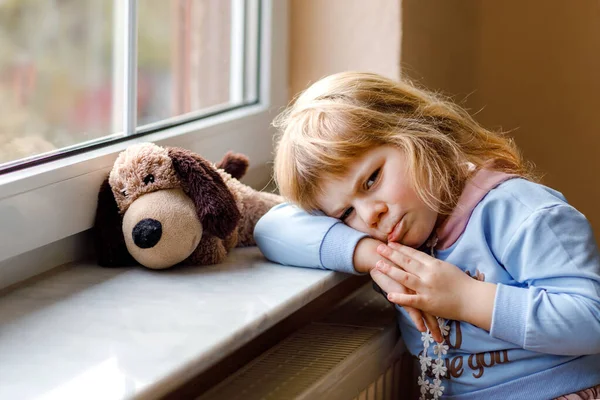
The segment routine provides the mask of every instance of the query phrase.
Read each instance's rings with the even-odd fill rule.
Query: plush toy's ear
[[[217,164],[217,168],[222,169],[236,179],[241,179],[245,174],[248,168],[249,164],[248,157],[242,154],[229,151],[225,155],[221,161]]]
[[[129,253],[127,249],[123,235],[122,226],[122,218],[107,178],[102,184],[99,192],[94,227],[94,241],[98,264],[104,267],[114,267],[138,264]]]
[[[187,150],[179,148],[170,148],[169,152],[174,168],[182,183],[183,188],[195,204],[197,214],[204,230],[213,235],[223,239],[230,235],[236,227],[241,217],[233,196],[217,171],[205,160],[199,156]]]

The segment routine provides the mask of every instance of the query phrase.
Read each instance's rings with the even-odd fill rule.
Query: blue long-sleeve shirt
[[[583,215],[567,203],[560,193],[544,186],[521,179],[511,179],[490,190],[474,207],[462,234],[447,248],[436,251],[436,257],[455,265],[472,276],[498,285],[490,332],[462,321],[450,321],[449,351],[445,358],[448,374],[444,380],[445,398],[468,399],[475,398],[498,399],[513,398],[546,399],[581,390],[600,383],[600,255],[590,225]],[[334,218],[311,215],[290,204],[283,204],[274,208],[259,221],[254,232],[257,244],[268,259],[286,265],[328,269],[356,274],[352,264],[353,251],[358,241],[366,235],[350,228]],[[401,307],[396,307],[402,336],[410,352],[417,356],[423,349],[421,335],[408,315]]]

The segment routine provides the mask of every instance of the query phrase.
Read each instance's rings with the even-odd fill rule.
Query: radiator
[[[198,400],[279,400],[288,399],[311,400],[315,399],[338,400],[393,400],[414,398],[416,378],[413,372],[413,359],[405,350],[396,326],[393,307],[368,284],[361,288],[324,318],[308,325],[286,338],[201,396]]]
[[[404,394],[402,391],[402,385],[407,383],[407,377],[404,375],[413,375],[402,365],[404,360],[400,359],[392,364],[388,369],[366,388],[353,398],[353,400],[382,400],[405,399],[409,399],[409,390],[404,390]]]

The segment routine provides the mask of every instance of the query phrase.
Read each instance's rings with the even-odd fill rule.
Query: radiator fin
[[[305,390],[315,383],[355,351],[382,330],[373,328],[312,323],[283,341],[237,372],[200,398],[204,400],[223,399],[231,400],[276,399],[293,399],[300,396]]]
[[[406,371],[402,369],[402,362],[400,359],[391,366],[373,382],[356,396],[351,400],[397,400],[407,398],[405,390],[402,394],[400,390],[406,379],[401,375]]]
[[[371,284],[367,284],[339,304],[325,317],[304,327],[283,340],[201,396],[196,400],[285,400],[289,399],[310,400],[393,400],[414,398],[416,393],[413,386],[416,381],[412,368],[413,360],[405,350],[396,326],[394,309],[381,294],[373,290]]]

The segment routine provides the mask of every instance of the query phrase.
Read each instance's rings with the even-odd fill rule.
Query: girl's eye
[[[340,218],[341,221],[345,221],[352,213],[354,209],[353,207],[348,207],[343,213]]]
[[[373,172],[367,180],[365,184],[366,188],[369,189],[376,183],[378,176],[380,172],[380,168],[379,168],[374,172]]]
[[[121,192],[121,194],[125,197],[127,197],[128,194],[126,189],[123,189]]]

